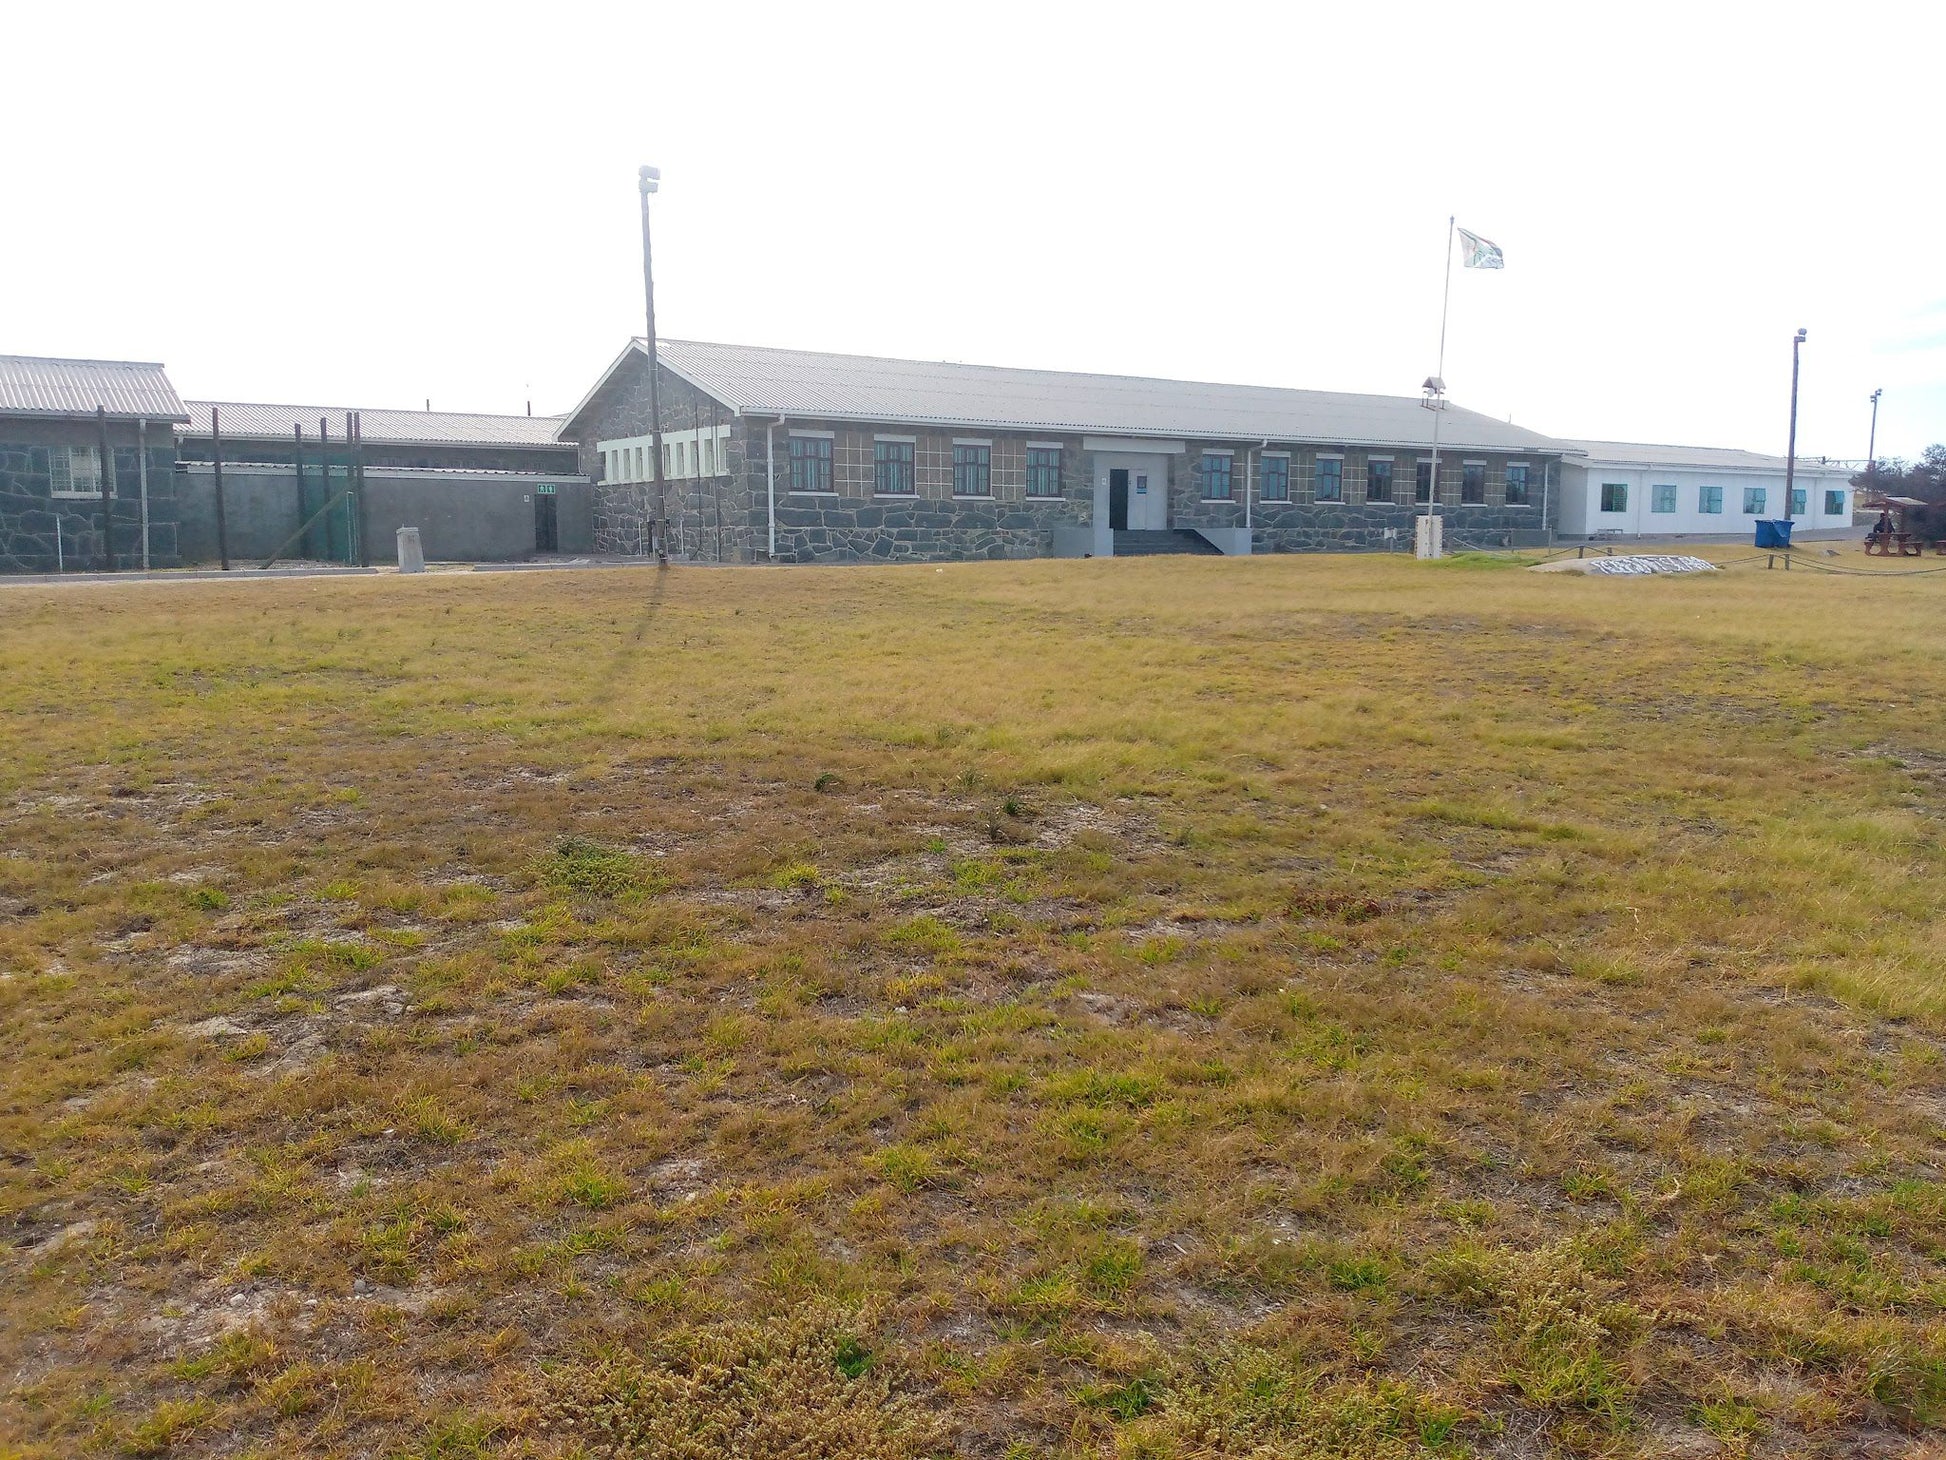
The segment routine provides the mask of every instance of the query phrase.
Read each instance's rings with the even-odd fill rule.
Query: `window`
[[[794,436],[789,439],[789,491],[796,492],[830,493],[832,489],[832,438]]]
[[[91,446],[57,446],[49,448],[52,483],[51,495],[58,497],[99,497],[101,490],[98,448]]]
[[[1259,488],[1260,499],[1266,501],[1290,501],[1290,457],[1283,454],[1266,454],[1261,458]]]
[[[1824,514],[1830,516],[1843,516],[1846,511],[1846,496],[1844,490],[1827,490],[1824,495]]]
[[[1529,464],[1516,462],[1507,464],[1506,471],[1505,502],[1510,506],[1521,506],[1530,505],[1529,484]]]
[[[1767,509],[1767,488],[1744,488],[1742,512],[1747,515],[1760,515]]]
[[[1416,466],[1414,501],[1418,504],[1429,504],[1432,499],[1432,470],[1433,464],[1430,459],[1418,459]]]
[[[985,444],[955,443],[953,449],[954,479],[954,495],[961,497],[991,497],[991,447]]]
[[[716,453],[716,443],[713,437],[705,437],[700,441],[701,461],[699,468],[699,475],[712,476],[716,471],[715,459]]]
[[[1599,510],[1604,513],[1621,513],[1627,510],[1628,489],[1625,483],[1602,483],[1600,491],[1600,501]]]
[[[1652,494],[1651,509],[1652,513],[1674,513],[1677,509],[1677,487],[1672,484],[1656,484],[1651,487]]]
[[[1791,515],[1795,517],[1805,515],[1808,509],[1807,500],[1807,489],[1793,488],[1790,493]]]
[[[1028,446],[1026,454],[1027,477],[1026,492],[1027,497],[1057,497],[1061,495],[1061,449],[1057,446],[1040,447]]]
[[[1393,461],[1389,458],[1372,458],[1367,463],[1366,500],[1372,502],[1391,502],[1393,498]]]
[[[874,490],[878,495],[899,496],[913,495],[915,491],[914,478],[915,445],[909,441],[877,440],[874,444]]]
[[[1343,458],[1320,456],[1316,462],[1314,478],[1315,487],[1314,500],[1318,502],[1343,502]]]
[[[1201,495],[1205,500],[1228,499],[1232,498],[1232,480],[1233,458],[1230,453],[1205,452],[1201,458],[1198,467],[1201,480]]]
[[[1705,514],[1720,514],[1723,510],[1723,488],[1719,486],[1706,486],[1699,487],[1698,512]]]
[[[1463,465],[1460,500],[1462,504],[1485,504],[1486,466],[1484,462],[1467,462]]]

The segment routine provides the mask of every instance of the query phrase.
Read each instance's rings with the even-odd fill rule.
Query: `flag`
[[[1465,250],[1463,263],[1466,268],[1504,269],[1504,256],[1499,246],[1464,229],[1458,229],[1459,235]]]

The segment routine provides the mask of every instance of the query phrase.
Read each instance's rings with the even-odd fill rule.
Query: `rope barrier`
[[[1791,548],[1760,553],[1717,565],[1723,567],[1781,556],[1789,556],[1796,565],[1813,571],[1846,576],[1860,576],[1877,578],[1931,575],[1946,572],[1946,565],[1931,568],[1891,570],[1861,569],[1821,562],[1802,555],[1795,545]]]

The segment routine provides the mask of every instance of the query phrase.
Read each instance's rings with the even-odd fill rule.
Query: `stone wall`
[[[761,522],[762,498],[750,493],[748,454],[750,427],[730,410],[663,367],[659,380],[661,428],[666,432],[730,426],[730,439],[718,472],[710,477],[664,477],[661,514],[668,525],[670,553],[692,561],[750,561],[762,551],[761,526],[753,531],[753,511]],[[646,356],[638,352],[625,362],[588,407],[578,444],[580,473],[593,478],[594,547],[596,552],[635,555],[654,552],[653,526],[658,514],[654,481],[605,481],[598,442],[644,436],[651,432]]]
[[[1056,526],[1085,526],[1092,518],[1092,474],[1078,438],[969,430],[925,430],[894,424],[874,428],[853,423],[792,419],[773,433],[758,427],[751,432],[752,480],[761,518],[766,441],[774,433],[777,453],[777,561],[799,563],[858,561],[943,561],[1051,556]],[[790,491],[789,439],[792,431],[830,433],[832,444],[832,489],[829,495]],[[879,434],[911,440],[914,446],[913,493],[881,496],[877,493],[873,443]],[[979,440],[990,445],[990,496],[957,496],[954,492],[953,442]],[[1061,496],[1027,497],[1026,451],[1029,440],[1061,444]]]
[[[98,445],[98,428],[92,420],[22,419],[0,421],[0,572],[45,572],[95,569],[102,544],[102,510],[99,496],[54,498],[51,452],[59,447]],[[134,422],[109,422],[111,469],[111,542],[119,570],[142,567],[140,463]],[[159,568],[179,566],[174,468],[176,449],[171,425],[150,422],[146,435],[148,478],[150,566]]]
[[[1315,446],[1270,447],[1271,452],[1288,451],[1290,462],[1289,501],[1266,501],[1256,495],[1250,513],[1252,552],[1412,550],[1413,519],[1427,510],[1416,498],[1417,462],[1431,453],[1423,448],[1343,448]],[[1551,471],[1544,456],[1441,447],[1439,459],[1439,503],[1449,549],[1465,545],[1500,546],[1535,540],[1555,513],[1543,503]],[[1238,528],[1245,526],[1244,491],[1260,492],[1264,447],[1216,441],[1189,441],[1187,452],[1171,459],[1172,526]],[[1233,449],[1232,498],[1221,502],[1203,499],[1199,464],[1206,448]],[[1322,453],[1342,456],[1342,501],[1319,501],[1317,464]],[[1507,465],[1517,460],[1530,466],[1530,504],[1512,506],[1506,502]],[[1393,469],[1390,501],[1374,499],[1368,493],[1368,468],[1374,458],[1391,458]],[[1484,503],[1460,501],[1465,462],[1485,462]]]

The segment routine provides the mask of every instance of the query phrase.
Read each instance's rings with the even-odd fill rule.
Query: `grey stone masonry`
[[[1092,479],[1079,439],[1053,436],[792,419],[777,428],[753,428],[753,479],[759,510],[758,533],[768,533],[761,509],[768,486],[763,453],[772,437],[776,443],[777,561],[798,563],[861,561],[945,561],[1050,556],[1056,526],[1085,525],[1092,516]],[[810,492],[792,482],[790,440],[794,434],[809,439],[828,438],[832,447],[830,492]],[[911,492],[879,493],[875,445],[880,439],[912,447]],[[1060,452],[1059,495],[1028,496],[1028,442]],[[986,492],[955,490],[956,486],[978,487],[978,482],[955,479],[955,445],[987,452]]]
[[[685,462],[692,475],[668,475],[663,490],[671,553],[691,560],[749,562],[771,558],[771,499],[774,490],[775,561],[790,563],[1024,558],[1054,554],[1058,533],[1074,551],[1077,530],[1090,528],[1097,508],[1096,460],[1083,437],[1059,432],[757,415],[742,417],[663,366],[659,384],[664,433],[728,429],[712,475],[699,477],[693,452]],[[1421,447],[1335,447],[1329,444],[1189,440],[1169,457],[1169,528],[1248,531],[1252,552],[1412,550],[1412,519],[1426,509],[1414,499]],[[1461,448],[1441,449],[1438,494],[1449,546],[1497,546],[1540,541],[1557,515],[1558,455],[1539,449],[1524,455]],[[593,478],[596,550],[630,553],[651,551],[656,489],[630,453],[625,479],[604,481],[601,443],[636,443],[648,435],[647,358],[638,352],[614,370],[577,418],[581,470]],[[909,490],[882,493],[875,467],[876,442],[910,448]],[[1031,447],[1059,450],[1059,494],[1028,496],[1027,459]],[[1227,498],[1207,497],[1200,464],[1206,450],[1226,451],[1233,466]],[[955,446],[987,451],[985,491],[955,471]],[[1265,499],[1263,462],[1275,453],[1289,461],[1287,498]],[[802,437],[819,465],[793,481],[792,437]],[[1508,501],[1510,465],[1527,467],[1528,501]],[[1470,466],[1478,493],[1466,489]]]
[[[97,446],[97,427],[93,421],[25,418],[0,422],[0,572],[45,572],[93,569],[101,549],[102,509],[99,494],[55,497],[54,453]],[[119,569],[139,568],[142,562],[140,468],[134,422],[110,422],[112,545]],[[150,423],[146,434],[151,566],[179,566],[174,435],[168,423]]]
[[[761,546],[751,535],[751,512],[762,505],[750,497],[745,461],[748,427],[730,410],[664,367],[659,378],[661,426],[665,433],[729,427],[729,445],[711,476],[665,474],[662,511],[669,528],[669,550],[676,556],[699,561],[751,561]],[[627,361],[590,405],[586,426],[578,444],[580,471],[594,479],[595,551],[636,555],[653,551],[652,526],[656,518],[656,488],[649,470],[642,473],[644,480],[604,480],[600,441],[645,437],[651,432],[646,357],[638,355]]]
[[[1418,462],[1431,456],[1426,448],[1340,448],[1325,446],[1192,441],[1171,468],[1171,508],[1174,527],[1245,527],[1244,492],[1252,494],[1248,516],[1253,552],[1412,550],[1412,519],[1428,510],[1416,495]],[[1505,546],[1536,540],[1554,520],[1559,471],[1546,456],[1441,449],[1439,460],[1439,506],[1449,546]],[[1205,497],[1201,464],[1206,449],[1230,449],[1233,463],[1229,499],[1213,500]],[[1288,500],[1265,499],[1263,459],[1278,454],[1289,461]],[[1530,499],[1524,504],[1507,502],[1507,467],[1515,462],[1528,466]],[[1480,503],[1461,501],[1468,463],[1483,466]],[[1320,460],[1339,463],[1335,479],[1318,468]],[[1389,484],[1383,470],[1373,473],[1373,463],[1390,467]]]

